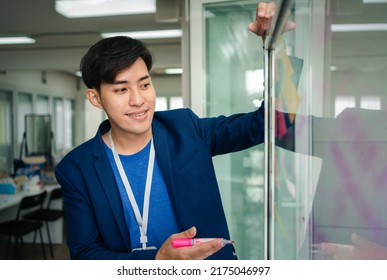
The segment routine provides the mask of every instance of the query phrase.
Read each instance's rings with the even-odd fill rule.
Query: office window
[[[70,99],[65,99],[64,102],[64,132],[65,130],[64,137],[64,149],[68,149],[74,146],[75,142],[75,137],[74,133],[75,129],[75,101]]]
[[[18,137],[18,150],[20,149],[20,154],[19,152],[18,157],[22,156],[23,158],[25,150],[21,150],[24,147],[21,147],[23,139],[24,134],[26,130],[25,125],[25,115],[31,114],[34,113],[33,108],[33,97],[32,93],[29,93],[19,92],[18,95],[17,111]]]
[[[75,124],[74,116],[75,112],[75,104],[74,100],[70,99],[66,99],[55,97],[53,100],[53,122],[54,144],[55,142],[54,151],[60,152],[73,147],[75,142],[74,138]]]
[[[205,108],[205,116],[229,115],[235,113],[255,111],[254,100],[262,99],[263,73],[263,49],[258,47],[257,37],[249,33],[246,27],[255,17],[256,1],[231,1],[217,3],[203,3],[203,30],[204,63],[203,67],[197,67],[205,74],[202,78],[205,83],[205,89],[204,100],[199,100],[198,104],[203,104]],[[260,259],[264,257],[263,251],[264,229],[263,222],[264,204],[263,144],[248,150],[219,156],[213,158],[223,202],[231,236],[235,241],[236,252],[239,259]],[[192,84],[198,84],[197,77],[203,73],[192,72]],[[194,98],[201,97],[200,91],[194,91]]]
[[[175,97],[170,97],[169,100],[169,109],[174,109],[183,108],[183,98],[179,96],[173,96]]]
[[[256,69],[252,70],[247,70],[245,73],[245,78],[246,92],[250,95],[254,95],[258,96],[262,98],[263,97],[264,85],[264,69]]]
[[[45,114],[50,114],[49,97],[44,95],[37,95],[36,102],[36,108],[35,113],[38,114],[47,115]]]
[[[335,97],[335,116],[339,115],[345,108],[352,107],[356,107],[356,100],[354,96],[340,96],[340,95]]]
[[[155,111],[160,111],[167,110],[168,108],[167,97],[156,97],[156,106]]]
[[[59,151],[63,150],[65,146],[64,143],[65,132],[64,127],[64,103],[62,98],[58,98],[56,97],[54,98],[53,99],[53,130],[55,142],[55,148],[58,152]]]
[[[360,108],[376,110],[380,110],[381,108],[381,97],[379,96],[361,96],[360,101]]]
[[[12,92],[5,91],[0,89],[0,171],[5,171],[10,173],[13,172],[13,154],[12,154],[14,146],[13,145],[13,134],[12,123],[13,119],[12,102]]]
[[[387,113],[383,107],[386,102],[386,94],[374,95],[386,91],[387,66],[381,62],[387,58],[385,33],[381,32],[365,32],[359,29],[345,32],[346,25],[342,25],[339,33],[337,27],[349,18],[354,27],[361,23],[374,21],[376,14],[385,19],[387,4],[373,5],[358,2],[358,10],[351,5],[340,5],[338,1],[290,1],[282,0],[289,8],[290,18],[295,20],[297,27],[293,31],[277,36],[274,50],[267,46],[271,60],[268,78],[270,97],[275,108],[265,108],[274,119],[268,133],[276,144],[267,156],[272,172],[268,174],[270,185],[268,207],[272,212],[269,216],[269,259],[346,259],[387,259],[387,209],[386,205],[387,189],[385,185],[387,178]],[[295,53],[303,62],[301,69],[292,57]],[[273,109],[285,109],[286,115],[278,114]]]

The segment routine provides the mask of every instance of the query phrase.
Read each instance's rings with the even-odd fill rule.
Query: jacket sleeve
[[[235,114],[227,117],[222,115],[217,117],[209,118],[200,118],[189,109],[187,109],[191,119],[197,132],[203,140],[210,148],[212,156],[230,153],[240,151],[262,143],[264,140],[264,107],[262,106],[254,112]]]

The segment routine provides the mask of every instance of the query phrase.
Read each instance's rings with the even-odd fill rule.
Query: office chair
[[[52,191],[49,197],[48,203],[46,208],[41,208],[34,211],[30,212],[23,216],[24,219],[37,221],[44,222],[47,230],[47,233],[50,251],[52,258],[54,258],[54,254],[52,246],[51,237],[49,227],[49,222],[52,222],[57,220],[63,217],[63,210],[50,208],[52,200],[62,199],[62,193],[60,188],[58,188],[53,190]],[[34,238],[34,242],[35,244],[36,236],[36,232]]]
[[[14,254],[20,259],[19,245],[20,247],[24,244],[23,240],[23,236],[30,233],[35,232],[39,232],[41,243],[42,250],[44,259],[46,259],[46,256],[43,241],[41,229],[43,226],[42,222],[33,221],[29,221],[20,219],[21,213],[30,210],[37,208],[41,209],[47,192],[45,191],[38,194],[29,196],[23,197],[19,204],[15,220],[11,220],[0,223],[0,235],[2,234],[8,236],[8,240],[7,247],[6,251],[8,255],[9,246],[11,242],[11,238],[14,237],[15,244],[14,245]]]

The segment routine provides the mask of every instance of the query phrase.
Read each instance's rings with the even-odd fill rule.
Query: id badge
[[[150,247],[146,247],[145,249],[141,247],[142,248],[136,248],[131,251],[136,251],[151,250],[156,250],[158,249],[154,246],[148,246]]]

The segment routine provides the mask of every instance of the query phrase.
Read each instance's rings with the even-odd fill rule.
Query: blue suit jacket
[[[222,116],[215,118],[198,118],[189,108],[155,113],[152,127],[156,158],[165,182],[172,206],[182,230],[196,225],[198,237],[217,237],[230,238],[213,165],[212,157],[248,148],[263,142],[264,136],[264,110],[262,106],[258,111],[244,114],[237,114],[227,117]],[[102,135],[110,129],[110,124],[107,119],[101,124],[96,136],[68,153],[59,163],[55,170],[56,177],[62,188],[67,230],[67,244],[73,259],[155,259],[156,250],[142,251],[131,251],[130,238],[126,223],[122,204],[113,172],[103,145]],[[233,246],[226,246],[211,257],[215,259],[234,259]]]

